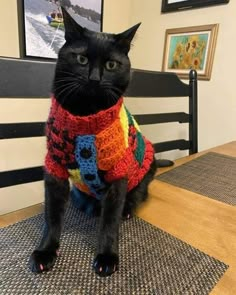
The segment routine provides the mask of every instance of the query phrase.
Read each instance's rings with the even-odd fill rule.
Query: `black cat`
[[[147,198],[147,188],[155,173],[156,167],[152,145],[141,133],[137,124],[124,105],[122,97],[129,83],[130,77],[130,62],[128,56],[131,42],[140,23],[120,34],[110,34],[93,32],[78,25],[70,15],[62,7],[65,29],[65,36],[66,42],[59,53],[53,86],[52,105],[46,129],[48,151],[45,163],[45,231],[39,247],[32,253],[30,261],[32,270],[38,272],[51,269],[56,260],[66,205],[69,198],[70,190],[68,178],[71,178],[74,184],[72,191],[72,196],[77,206],[83,210],[93,208],[89,211],[100,215],[100,224],[98,236],[98,247],[94,262],[94,270],[101,276],[109,276],[118,269],[119,260],[118,253],[118,237],[119,225],[123,216],[129,218],[138,204]]]

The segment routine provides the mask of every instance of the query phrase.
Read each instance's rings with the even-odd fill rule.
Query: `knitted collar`
[[[119,116],[119,112],[123,103],[123,97],[120,98],[115,105],[108,109],[100,111],[96,114],[91,115],[87,116],[77,116],[72,114],[68,111],[63,108],[57,101],[53,95],[52,98],[52,103],[49,118],[54,119],[54,126],[60,130],[71,130],[75,134],[80,135],[93,134],[97,134],[112,124]]]

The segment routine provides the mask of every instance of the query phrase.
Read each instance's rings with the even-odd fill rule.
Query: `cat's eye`
[[[88,63],[88,58],[85,56],[81,55],[77,55],[77,60],[80,65],[87,65]]]
[[[115,61],[107,61],[105,65],[106,69],[110,71],[112,71],[116,69],[118,65],[119,64]]]

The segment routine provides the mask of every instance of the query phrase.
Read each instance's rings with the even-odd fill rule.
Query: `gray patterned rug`
[[[213,199],[235,206],[236,204],[236,158],[220,154],[214,153],[208,153],[200,157],[182,165],[162,174],[157,176],[156,179],[185,189],[191,191],[195,192]]]
[[[65,225],[60,248],[61,255],[52,271],[40,274],[30,273],[28,262],[29,256],[39,239],[43,222],[42,214],[0,230],[0,295],[37,295],[41,294],[48,295],[72,294],[77,295],[138,295],[193,294],[200,295],[209,293],[228,267],[223,263],[205,254],[176,238],[136,217],[128,221],[123,222],[120,235],[120,270],[108,278],[99,278],[92,270],[92,264],[96,241],[96,219],[88,217],[70,206],[67,212]]]

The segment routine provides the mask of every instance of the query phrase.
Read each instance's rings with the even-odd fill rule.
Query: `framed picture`
[[[214,55],[216,44],[219,25],[217,24],[189,27],[170,29],[166,29],[164,49],[162,70],[164,71],[173,72],[177,73],[180,78],[188,78],[188,74],[191,69],[195,69],[198,74],[198,78],[202,80],[210,80],[212,70]]]
[[[63,5],[76,21],[82,26],[92,30],[98,31],[102,31],[102,20],[103,0],[18,0],[19,20],[19,27],[21,40],[20,41],[20,49],[22,58],[28,57],[32,58],[56,59],[59,49],[65,43],[64,34],[64,25],[60,6]]]
[[[205,7],[215,5],[221,4],[225,4],[229,3],[229,0],[162,0],[162,10],[161,8],[162,13],[173,12],[173,11],[184,10],[188,9]]]

